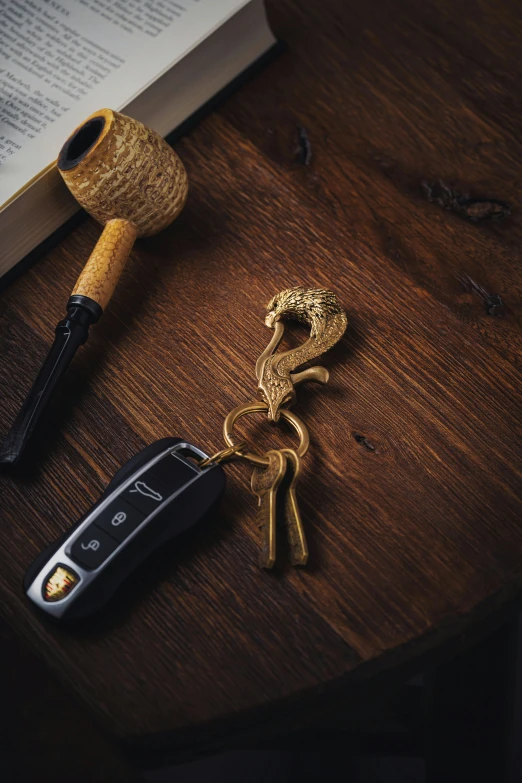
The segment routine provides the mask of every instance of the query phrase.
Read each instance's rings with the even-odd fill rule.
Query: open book
[[[263,0],[85,0],[0,0],[0,277],[38,245],[79,209],[57,172],[54,164],[61,146],[73,130],[91,113],[103,107],[121,110],[166,136],[276,43],[266,21]]]

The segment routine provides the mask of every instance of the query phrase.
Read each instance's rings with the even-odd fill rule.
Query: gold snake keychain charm
[[[251,483],[252,492],[258,497],[259,518],[262,540],[260,567],[273,568],[276,556],[276,518],[279,508],[282,509],[290,545],[290,558],[293,565],[305,565],[308,558],[308,548],[296,496],[296,486],[301,470],[301,460],[309,449],[309,435],[306,427],[299,417],[288,408],[296,401],[295,386],[308,380],[326,384],[329,379],[328,369],[315,365],[298,372],[293,372],[304,364],[315,359],[337,343],[344,333],[347,325],[346,315],[334,292],[323,289],[296,287],[279,292],[268,304],[265,324],[274,331],[274,335],[256,363],[259,401],[248,402],[233,409],[225,418],[223,430],[226,447],[200,464],[204,466],[216,461],[222,463],[235,459],[247,460],[255,465]],[[238,418],[258,412],[266,413],[269,421],[277,424],[282,416],[300,436],[298,449],[273,449],[262,455],[246,450],[245,442],[234,442],[233,430]],[[295,320],[310,326],[310,336],[304,344],[283,352],[277,351],[284,335],[284,320]],[[278,494],[284,491],[284,503],[278,503]]]

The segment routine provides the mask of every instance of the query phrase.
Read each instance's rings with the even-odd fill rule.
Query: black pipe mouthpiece
[[[69,365],[78,348],[86,342],[90,325],[98,321],[102,314],[102,309],[93,299],[76,294],[69,299],[66,317],[58,323],[54,342],[30,392],[22,406],[8,434],[0,447],[0,468],[12,467],[18,462],[60,379]]]

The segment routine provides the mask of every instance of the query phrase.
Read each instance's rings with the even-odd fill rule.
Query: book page
[[[88,115],[101,108],[121,109],[245,4],[248,0],[112,0],[0,0],[0,205],[4,205],[56,160],[62,145],[70,134]]]

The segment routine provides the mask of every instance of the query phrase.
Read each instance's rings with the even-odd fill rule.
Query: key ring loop
[[[199,464],[200,469],[210,466],[212,464],[220,464],[221,462],[230,461],[236,454],[238,458],[243,458],[242,451],[246,445],[246,441],[241,441],[236,446],[232,445],[219,451],[215,454],[202,460]]]
[[[233,429],[237,420],[243,416],[259,412],[266,412],[268,408],[267,404],[263,402],[250,402],[239,406],[232,410],[227,416],[224,422],[223,429],[224,439],[228,446],[235,448],[233,438]],[[282,408],[279,413],[284,419],[288,421],[299,436],[300,442],[296,452],[299,457],[303,457],[306,453],[309,447],[310,442],[308,430],[300,418],[295,414],[286,408]],[[269,462],[268,458],[260,456],[252,452],[240,452],[243,458],[257,465],[263,466],[267,466]]]

